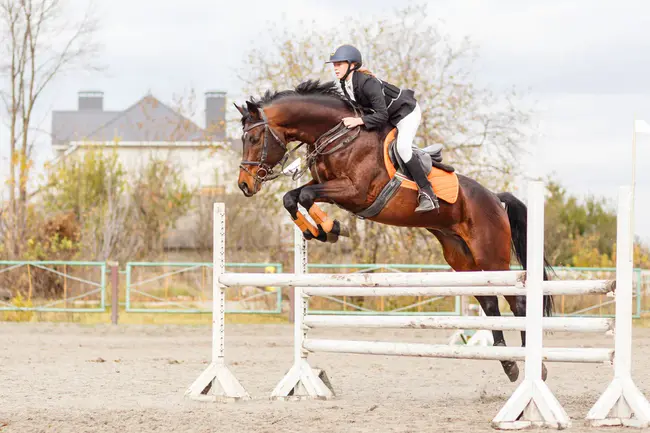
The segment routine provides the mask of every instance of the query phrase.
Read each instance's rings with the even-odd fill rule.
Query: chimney
[[[78,91],[78,111],[103,111],[103,92],[99,91]]]
[[[209,91],[205,93],[205,122],[207,135],[214,140],[224,140],[226,136],[225,131],[226,131],[225,114],[226,92],[220,91]]]

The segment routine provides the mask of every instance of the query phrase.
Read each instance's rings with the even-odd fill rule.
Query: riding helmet
[[[360,67],[362,64],[362,56],[360,51],[355,47],[351,45],[340,45],[333,54],[331,54],[329,61],[325,63],[329,63],[345,61],[352,63],[357,63]]]

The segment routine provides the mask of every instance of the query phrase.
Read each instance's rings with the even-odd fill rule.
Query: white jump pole
[[[303,322],[307,312],[308,295],[304,293],[303,288],[296,286],[294,290],[294,364],[271,393],[271,398],[279,400],[292,399],[324,399],[331,398],[334,394],[324,372],[312,369],[307,360],[307,353],[303,347],[307,330]],[[307,273],[308,254],[307,243],[299,229],[294,227],[294,274],[302,275]]]
[[[526,331],[526,317],[491,316],[419,316],[375,315],[351,315],[341,316],[335,315],[315,314],[304,316],[303,325],[309,328],[377,328],[408,329],[477,329],[511,331]],[[542,323],[545,331],[606,333],[614,330],[614,319],[608,318],[574,317],[544,317]]]
[[[219,277],[225,273],[225,203],[214,203],[213,212],[213,283],[212,359],[211,363],[186,391],[186,397],[196,400],[225,401],[244,399],[250,399],[248,394],[226,365],[225,360],[225,287],[219,284]]]
[[[556,398],[542,379],[543,301],[543,291],[542,287],[544,264],[544,183],[538,181],[529,183],[528,198],[527,260],[528,264],[526,284],[527,294],[526,319],[525,378],[504,406],[492,421],[494,427],[502,429],[519,429],[540,426],[562,429],[570,427],[570,419]]]
[[[479,346],[451,346],[444,344],[403,343],[399,342],[351,340],[307,339],[303,343],[304,348],[311,352],[345,353],[350,354],[421,357],[455,359],[494,360],[525,360],[526,352],[524,347],[502,346],[483,347]],[[551,362],[588,363],[602,363],[611,365],[614,354],[614,349],[600,348],[544,348],[541,353],[540,359]]]
[[[294,287],[298,286],[314,288],[311,293],[318,292],[314,289],[318,287],[361,288],[369,288],[386,287],[395,289],[394,295],[404,296],[404,292],[409,292],[411,287],[449,286],[458,288],[476,286],[497,286],[514,287],[523,283],[526,275],[526,271],[492,271],[488,272],[439,272],[405,273],[353,273],[331,274],[311,274],[299,275],[287,273],[265,274],[244,273],[240,274],[232,273],[226,273],[220,276],[220,283],[226,286],[237,285],[250,285],[257,286],[266,285]],[[408,290],[398,290],[403,288],[410,289]],[[470,289],[466,291],[471,294]]]
[[[632,225],[633,199],[633,193],[631,187],[620,187],[619,192],[617,231],[616,310],[614,378],[604,393],[589,412],[586,418],[589,423],[594,426],[608,426],[621,425],[633,427],[648,427],[650,423],[650,404],[634,383],[631,376],[632,314],[633,298],[632,294],[633,268],[633,229]]]

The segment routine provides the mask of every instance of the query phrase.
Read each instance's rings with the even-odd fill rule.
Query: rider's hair
[[[374,74],[368,69],[364,67],[360,67],[362,68],[357,69],[358,72],[363,73],[367,75],[374,76]]]

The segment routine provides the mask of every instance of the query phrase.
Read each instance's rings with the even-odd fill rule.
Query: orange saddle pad
[[[434,192],[440,199],[451,204],[455,203],[458,197],[459,185],[458,178],[455,172],[448,172],[433,166],[427,177],[431,184]],[[387,171],[391,179],[396,175],[402,178],[401,187],[416,190],[418,189],[416,183],[400,174],[397,174],[397,170],[392,163],[389,154],[389,147],[396,137],[398,129],[394,128],[387,136],[384,142],[384,160]]]

